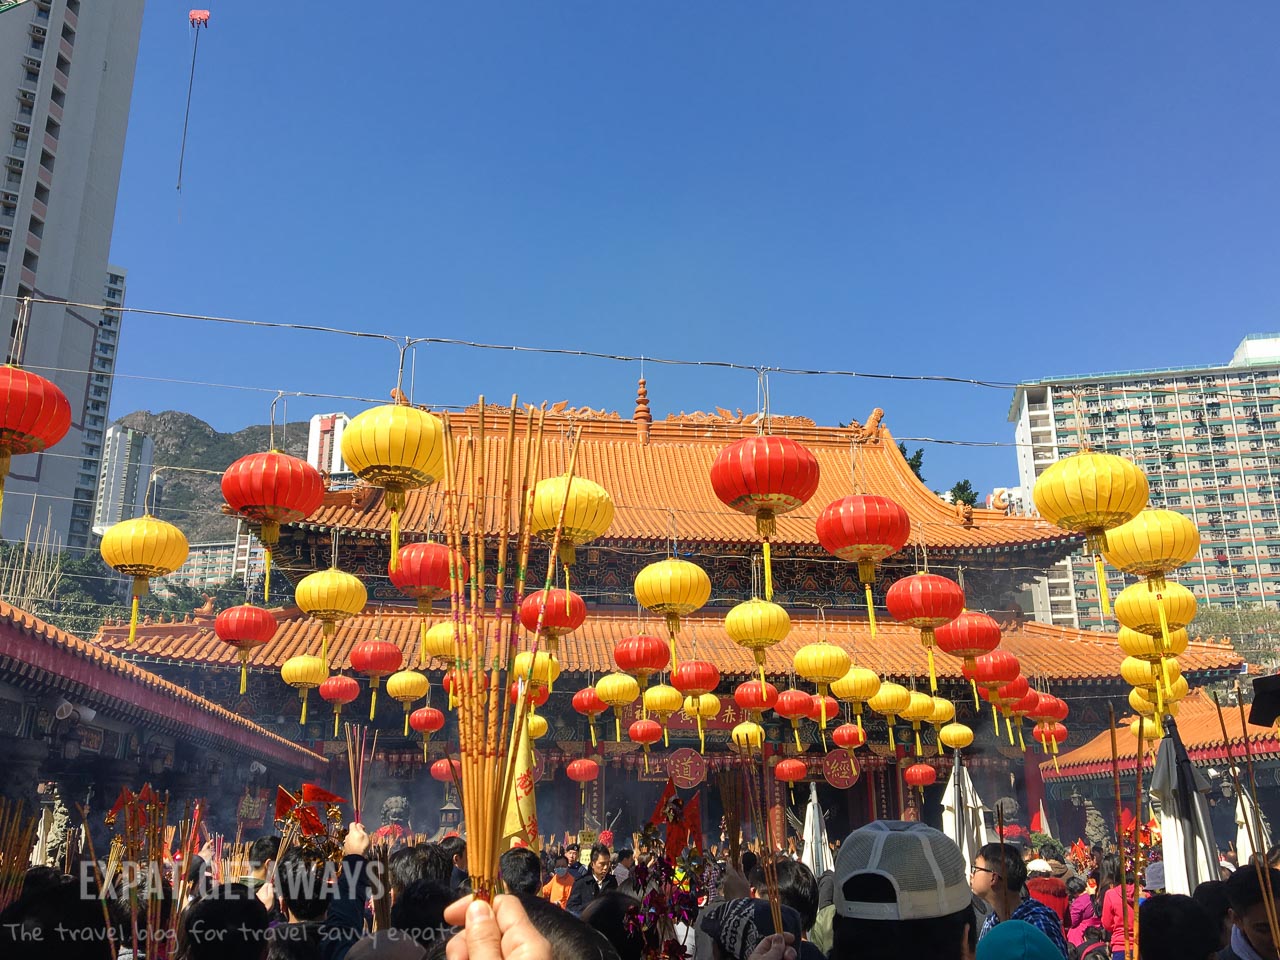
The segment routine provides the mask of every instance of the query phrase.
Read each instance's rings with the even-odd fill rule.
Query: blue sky
[[[213,23],[201,38],[182,195],[174,189],[192,43],[184,5],[147,2],[112,255],[129,270],[130,306],[416,335],[759,364],[1013,381],[1055,374],[1227,360],[1242,334],[1280,328],[1280,56],[1280,5],[1267,3],[775,2],[300,3],[209,2]],[[385,344],[173,320],[127,319],[121,373],[383,398],[394,384],[395,352]],[[833,424],[881,406],[895,435],[1011,441],[1008,391],[953,385],[773,376],[772,408]],[[417,353],[415,400],[463,404],[481,393],[631,410],[638,365],[432,347]],[[112,411],[185,409],[227,430],[267,419],[268,394],[120,378]],[[646,365],[654,412],[757,406],[755,374]],[[925,477],[937,488],[967,476],[982,490],[1017,481],[1013,451],[926,445]],[[291,401],[290,418],[358,403]]]

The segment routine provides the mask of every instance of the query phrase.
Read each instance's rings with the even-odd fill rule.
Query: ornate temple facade
[[[724,445],[761,431],[760,418],[722,410],[652,419],[642,383],[634,417],[557,405],[547,418],[539,477],[565,472],[574,430],[582,433],[576,471],[611,492],[616,514],[606,535],[578,550],[570,584],[589,606],[586,624],[560,641],[561,674],[543,713],[551,730],[537,745],[540,817],[545,833],[577,832],[585,824],[639,830],[670,771],[682,787],[711,782],[716,769],[734,762],[727,733],[739,719],[731,689],[755,671],[751,655],[728,640],[722,618],[733,605],[759,593],[759,548],[753,520],[720,504],[708,481],[712,462]],[[786,607],[793,623],[789,637],[767,652],[767,673],[779,689],[795,685],[791,658],[800,646],[823,639],[842,645],[858,663],[909,687],[928,689],[927,659],[916,630],[892,622],[883,607],[885,590],[899,578],[926,569],[961,582],[970,608],[992,613],[1004,627],[1003,647],[1018,657],[1027,680],[1068,700],[1073,743],[1105,727],[1107,700],[1123,705],[1127,688],[1118,677],[1121,654],[1111,635],[1029,622],[1017,603],[1026,586],[1078,546],[1079,539],[1040,520],[943,502],[914,475],[876,409],[865,424],[823,428],[804,418],[772,416],[768,429],[804,444],[819,461],[822,482],[807,506],[779,517],[773,546],[774,600]],[[309,521],[282,528],[271,600],[280,626],[273,641],[251,654],[249,694],[239,696],[237,653],[214,636],[212,611],[194,614],[183,623],[143,623],[132,647],[123,624],[107,624],[96,641],[265,726],[331,756],[346,751],[332,736],[332,714],[313,697],[310,723],[300,728],[296,694],[279,679],[279,667],[288,657],[321,650],[321,625],[299,612],[282,586],[334,562],[366,583],[371,601],[362,615],[340,623],[328,647],[332,672],[344,670],[351,647],[374,636],[400,644],[408,666],[424,669],[433,680],[432,705],[443,708],[442,663],[418,663],[418,610],[387,580],[390,520],[382,490],[360,486],[327,492],[323,506]],[[611,714],[598,721],[599,746],[593,749],[586,721],[571,708],[572,693],[611,670],[614,643],[640,631],[665,637],[664,619],[638,607],[631,585],[641,567],[673,554],[694,561],[709,573],[713,587],[710,604],[682,623],[681,654],[710,660],[720,668],[722,714],[709,724],[704,752],[692,723],[677,715],[670,723],[671,749],[653,748],[647,774],[638,744],[616,742]],[[825,742],[814,723],[802,725],[804,756],[837,832],[880,816],[896,816],[915,801],[899,780],[905,744],[912,746],[910,725],[898,731],[898,748],[891,751],[884,719],[868,712],[864,718],[870,741],[854,762]],[[901,504],[911,517],[912,542],[880,567],[873,589],[880,629],[873,641],[855,566],[828,555],[817,541],[814,522],[827,503],[852,493],[881,494]],[[959,661],[937,656],[939,688],[980,737],[966,755],[982,796],[1017,796],[1035,808],[1042,791],[1038,762],[1024,763],[1024,749],[993,733],[988,707],[979,718]],[[423,830],[434,829],[444,788],[426,778],[417,736],[402,738],[402,706],[382,696],[377,711],[383,767],[376,789],[409,794]],[[439,488],[411,492],[401,519],[404,541],[442,537],[445,513]],[[1243,662],[1227,645],[1195,642],[1181,660],[1183,674],[1198,684],[1238,672]],[[589,789],[584,812],[578,789],[559,772],[569,758],[598,752],[603,774]],[[490,476],[500,475],[506,452],[505,409],[489,408],[484,456]],[[766,754],[775,757],[797,753],[789,723],[768,715]],[[546,547],[536,547],[530,559],[529,584],[542,585],[547,563]],[[933,817],[949,759],[936,757],[940,785],[925,792],[925,815]],[[455,435],[475,425],[477,410],[451,415]],[[353,720],[368,716],[368,691],[343,714]],[[704,825],[711,834],[718,816],[714,800],[704,801]],[[484,519],[492,538],[503,528],[497,510],[488,509]],[[453,731],[452,722],[432,741],[439,756]],[[936,755],[934,733],[926,728],[922,743],[926,756]]]

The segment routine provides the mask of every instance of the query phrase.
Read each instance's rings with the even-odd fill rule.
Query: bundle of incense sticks
[[[1252,751],[1243,701],[1237,684],[1236,692],[1240,711],[1241,730],[1247,762],[1249,797],[1253,805],[1253,817],[1247,817],[1244,826],[1251,846],[1255,852],[1251,859],[1259,881],[1265,911],[1273,943],[1280,943],[1280,920],[1278,922],[1274,893],[1271,887],[1263,844],[1265,836],[1261,821],[1253,769]],[[1244,796],[1237,766],[1227,730],[1221,705],[1216,691],[1213,695],[1236,797]],[[1241,863],[1239,869],[1247,869],[1247,865]]]
[[[223,854],[224,878],[225,882],[237,882],[243,877],[248,876],[251,870],[249,859],[252,844],[248,842],[234,842],[226,845]]]
[[[725,832],[727,837],[729,861],[736,869],[741,869],[741,815],[743,804],[742,779],[740,771],[733,768],[717,772],[717,782],[724,812]]]
[[[377,931],[391,929],[391,900],[389,883],[378,883],[373,888],[377,893],[372,897],[373,929]],[[372,864],[377,864],[377,877],[390,878],[390,868],[391,844],[381,842],[372,845],[369,850],[368,858]]]
[[[1116,718],[1113,704],[1108,703],[1112,773],[1115,808],[1115,823],[1117,852],[1121,860],[1121,905],[1124,952],[1127,959],[1131,952],[1130,926],[1128,918],[1128,903],[1124,888],[1127,869],[1124,863],[1123,806],[1119,767],[1118,748],[1116,730]]]
[[[346,723],[345,728],[350,784],[350,796],[353,809],[355,822],[363,823],[362,814],[364,807],[367,768],[373,761],[377,747],[378,731],[374,729],[371,741],[369,736],[370,730],[368,726]]]
[[[24,874],[28,867],[39,819],[38,815],[26,813],[24,803],[13,802],[0,798],[0,910],[10,903],[20,895]]]
[[[542,611],[530,647],[531,661],[513,705],[505,694],[519,639],[518,616],[524,593],[532,535],[529,523],[532,488],[539,471],[546,406],[540,411],[535,434],[533,407],[526,408],[521,476],[516,478],[517,398],[513,396],[507,416],[505,455],[498,484],[490,483],[485,400],[480,396],[475,426],[456,439],[450,417],[444,416],[445,466],[445,526],[450,555],[469,559],[469,578],[464,584],[458,564],[451,567],[451,610],[455,643],[456,706],[459,723],[460,792],[468,835],[468,859],[473,889],[479,898],[490,899],[497,885],[499,847],[515,776],[515,748],[531,702],[528,690],[540,644]],[[568,499],[567,491],[550,544],[544,593],[552,588]],[[489,518],[495,511],[499,526],[490,610],[487,535]],[[513,506],[517,515],[513,603],[507,610],[508,556]],[[571,492],[581,432],[575,433],[566,476]]]
[[[767,804],[763,801],[764,787],[764,766],[762,754],[759,770],[762,782],[756,783],[756,768],[750,757],[751,752],[748,746],[745,750],[746,760],[742,768],[745,795],[751,813],[758,842],[764,848],[758,851],[758,860],[764,874],[767,896],[770,904],[771,916],[775,933],[783,933],[780,893],[776,868],[776,859],[781,846],[773,828],[773,819],[767,813]]]

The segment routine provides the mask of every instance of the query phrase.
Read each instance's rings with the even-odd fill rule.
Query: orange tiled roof
[[[568,443],[562,440],[572,423],[584,430],[576,471],[610,490],[616,509],[608,540],[666,540],[674,534],[686,542],[747,543],[756,540],[753,520],[724,506],[715,496],[709,480],[711,466],[722,446],[758,432],[754,423],[697,414],[653,423],[643,443],[634,421],[607,418],[578,421],[562,415],[548,415],[540,475],[553,477],[567,469]],[[854,472],[863,491],[893,498],[909,512],[914,540],[936,549],[954,549],[1062,544],[1075,544],[1074,537],[1038,518],[1005,515],[1001,510],[973,509],[967,518],[962,510],[940,500],[913,473],[884,426],[820,427],[803,418],[775,417],[772,432],[791,437],[811,450],[821,466],[821,483],[806,507],[777,518],[777,542],[818,547],[814,521],[828,503],[851,493]],[[390,527],[381,491],[358,489],[328,493],[320,510],[302,526],[314,529],[340,528],[386,534]],[[442,531],[444,514],[439,486],[410,492],[401,523],[405,531],[423,533]],[[504,467],[506,412],[487,408],[486,474],[494,483]],[[463,434],[476,420],[474,409],[452,416],[455,431]],[[498,511],[491,508],[486,519],[490,534],[499,532]],[[523,447],[517,433],[518,457]]]
[[[1182,700],[1176,722],[1179,734],[1192,760],[1205,763],[1226,760],[1221,727],[1215,702],[1202,690],[1196,688]],[[1051,761],[1040,765],[1045,779],[1074,779],[1111,776],[1111,734],[1109,729],[1083,745],[1059,755],[1057,771]],[[1280,734],[1275,729],[1247,724],[1250,746],[1255,758],[1280,756]],[[1134,770],[1139,744],[1129,725],[1134,717],[1125,718],[1116,731],[1117,752],[1122,770]],[[1242,723],[1238,708],[1223,706],[1223,718],[1233,753],[1239,761],[1244,758]],[[1151,745],[1148,741],[1146,766],[1152,766]]]
[[[1026,622],[1006,628],[1003,647],[1018,656],[1026,676],[1055,683],[1085,683],[1108,679],[1118,682],[1121,655],[1113,635]],[[860,662],[887,677],[926,676],[927,659],[915,629],[884,619],[878,621],[879,638],[873,645],[866,620],[829,617],[821,629],[815,618],[793,619],[790,635],[767,653],[770,672],[787,674],[797,648],[822,636],[856,654]],[[232,666],[238,664],[235,651],[215,638],[211,620],[189,624],[162,624],[139,626],[136,646],[126,646],[126,627],[103,627],[97,641],[107,648],[162,659]],[[666,636],[661,618],[638,619],[632,611],[593,611],[583,627],[560,641],[559,655],[564,671],[599,674],[613,669],[612,652],[617,640],[640,631]],[[395,642],[410,653],[410,665],[416,664],[420,620],[412,607],[368,608],[364,614],[340,624],[328,647],[333,668],[341,668],[354,644],[375,636]],[[684,619],[679,648],[715,662],[724,674],[746,676],[752,671],[752,657],[727,637],[720,617],[694,617]],[[291,656],[321,651],[321,625],[292,608],[276,612],[281,623],[273,641],[252,654],[250,666],[275,669]],[[1243,661],[1229,646],[1194,641],[1180,660],[1184,673],[1195,676],[1239,670]],[[960,680],[960,661],[938,654],[937,671],[940,678]]]
[[[216,741],[250,754],[256,753],[289,767],[314,772],[327,767],[327,759],[159,676],[57,628],[20,609],[0,601],[0,673],[52,683],[64,690],[68,683],[79,689],[74,693],[100,709],[146,713],[150,724],[162,730],[196,742]]]

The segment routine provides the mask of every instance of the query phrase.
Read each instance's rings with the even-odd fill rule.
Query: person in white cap
[[[935,960],[973,960],[976,943],[976,925],[963,857],[955,843],[940,831],[918,822],[876,821],[851,833],[841,846],[835,864],[831,960],[903,960],[908,957]]]

